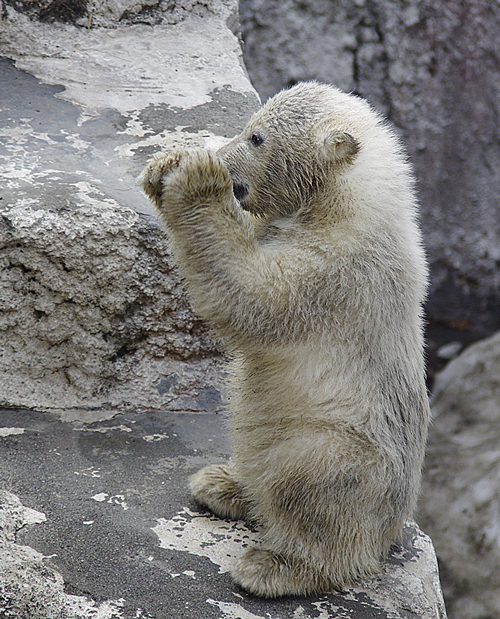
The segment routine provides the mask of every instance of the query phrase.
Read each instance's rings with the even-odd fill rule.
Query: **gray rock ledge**
[[[191,500],[186,484],[188,475],[205,464],[228,458],[223,416],[212,413],[123,413],[110,420],[90,423],[64,422],[48,413],[20,410],[0,410],[1,487],[8,483],[9,492],[0,492],[0,616],[16,619],[144,619],[354,619],[442,619],[446,618],[439,582],[437,563],[430,539],[412,523],[406,524],[402,546],[394,546],[381,574],[341,594],[264,601],[249,595],[234,585],[228,572],[234,559],[257,535],[242,522],[223,521],[197,509]]]
[[[215,2],[187,13],[158,10],[158,25],[122,24],[123,12],[134,9],[139,16],[139,3],[123,2],[95,3],[92,23],[106,23],[90,29],[76,25],[35,22],[7,5],[0,19],[0,88],[0,405],[30,407],[73,415],[108,416],[119,410],[140,409],[200,410],[200,401],[212,411],[221,403],[217,345],[208,338],[205,328],[189,309],[164,236],[152,214],[151,206],[138,187],[137,176],[154,153],[189,146],[217,148],[242,128],[259,103],[243,67],[239,40],[227,25],[237,16],[237,2]],[[177,14],[181,22],[169,24]],[[207,389],[215,392],[207,400]]]

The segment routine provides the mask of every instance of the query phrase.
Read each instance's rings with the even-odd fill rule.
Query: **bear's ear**
[[[352,163],[360,149],[360,143],[349,133],[335,128],[330,125],[326,124],[319,128],[317,135],[318,144],[321,154],[326,160],[334,162],[335,161],[339,162]]]

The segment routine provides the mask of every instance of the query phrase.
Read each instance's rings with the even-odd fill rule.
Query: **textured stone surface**
[[[164,105],[173,111],[213,102],[213,91],[227,85],[232,92],[241,94],[250,99],[250,107],[255,108],[257,100],[242,63],[239,39],[227,26],[237,18],[237,2],[231,2],[225,5],[220,0],[210,4],[221,9],[214,13],[210,11],[203,17],[195,14],[173,25],[123,25],[116,19],[108,27],[86,28],[57,23],[49,24],[32,21],[26,15],[9,8],[0,18],[0,54],[15,60],[18,68],[28,71],[44,82],[65,87],[57,96],[84,107],[80,122],[94,116],[107,108],[130,113],[129,121],[133,124],[137,111],[153,105]],[[234,107],[225,116],[241,111]],[[146,130],[138,135],[144,138]]]
[[[449,329],[440,342],[483,337],[500,328],[500,212],[498,208],[500,156],[499,124],[500,104],[500,59],[497,52],[500,33],[500,5],[486,0],[448,0],[444,2],[413,0],[403,3],[393,0],[241,0],[240,9],[246,63],[253,83],[264,99],[294,81],[313,78],[335,83],[348,91],[352,90],[367,98],[395,123],[405,142],[416,170],[422,206],[422,225],[432,268],[432,281],[427,311],[431,322]]]
[[[66,416],[87,414],[108,416],[115,410],[154,408],[198,410],[205,397],[209,409],[218,406],[222,398],[216,346],[189,308],[164,237],[136,180],[139,173],[154,153],[189,145],[217,148],[240,130],[259,103],[242,67],[239,41],[225,23],[236,14],[236,3],[214,3],[203,18],[195,13],[174,26],[120,25],[116,18],[113,28],[87,28],[57,23],[38,23],[7,6],[0,20],[0,55],[0,80],[8,86],[0,89],[0,329],[0,403],[7,406],[24,406],[60,412]],[[107,3],[109,11],[129,10],[131,3]],[[42,4],[31,3],[31,9],[42,10]]]
[[[134,24],[138,23],[151,25],[164,24],[172,25],[180,22],[194,15],[204,17],[215,14],[221,16],[234,15],[235,0],[218,0],[214,2],[208,2],[204,0],[177,0],[173,2],[169,0],[39,0],[3,0],[4,12],[8,6],[28,15],[32,19],[47,23],[59,22],[72,24],[89,29],[98,26],[116,26],[117,23]]]
[[[424,530],[430,534],[435,544],[440,562],[444,592],[450,614],[453,619],[480,619],[500,616],[500,488],[500,332],[490,338],[472,345],[437,375],[433,403],[434,422],[430,436],[419,518]]]
[[[71,595],[65,592],[63,578],[56,570],[48,566],[44,556],[29,546],[18,544],[15,540],[17,532],[26,526],[46,522],[45,515],[22,505],[19,498],[3,489],[0,493],[0,551],[1,555],[0,576],[0,616],[6,619],[48,618],[53,619],[106,619],[117,616],[117,612],[121,605],[120,601],[97,603],[83,596]]]
[[[247,594],[233,584],[228,572],[235,558],[258,537],[258,531],[250,529],[242,522],[223,521],[195,509],[187,488],[187,476],[205,464],[227,459],[228,448],[222,416],[214,413],[123,413],[106,422],[64,422],[50,414],[31,411],[0,410],[0,488],[8,483],[9,493],[0,492],[0,616],[16,619],[184,619],[191,617],[198,619],[353,619],[444,619],[445,615],[439,584],[436,560],[431,541],[411,522],[405,527],[403,545],[394,546],[381,574],[341,594],[263,601]]]

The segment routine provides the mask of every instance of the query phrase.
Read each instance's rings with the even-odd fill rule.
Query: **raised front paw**
[[[164,182],[167,177],[173,170],[178,168],[182,158],[188,154],[187,151],[178,151],[165,156],[157,158],[150,162],[144,170],[141,177],[141,183],[145,192],[152,201],[159,207],[161,203]]]
[[[210,465],[205,467],[196,473],[190,476],[189,482],[190,488],[194,498],[198,504],[209,509],[213,513],[222,518],[227,518],[236,520],[246,518],[248,511],[248,505],[243,497],[241,488],[234,480],[231,476],[227,465]]]
[[[181,151],[153,160],[146,168],[142,176],[142,185],[146,193],[155,204],[161,213],[168,216],[171,212],[173,217],[192,208],[208,207],[223,199],[224,195],[232,195],[232,182],[228,171],[224,163],[213,153],[203,150],[192,151]]]

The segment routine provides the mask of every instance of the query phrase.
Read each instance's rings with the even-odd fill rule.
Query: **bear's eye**
[[[264,139],[263,138],[260,134],[256,133],[253,133],[250,138],[251,143],[255,146],[259,146],[263,143]]]

